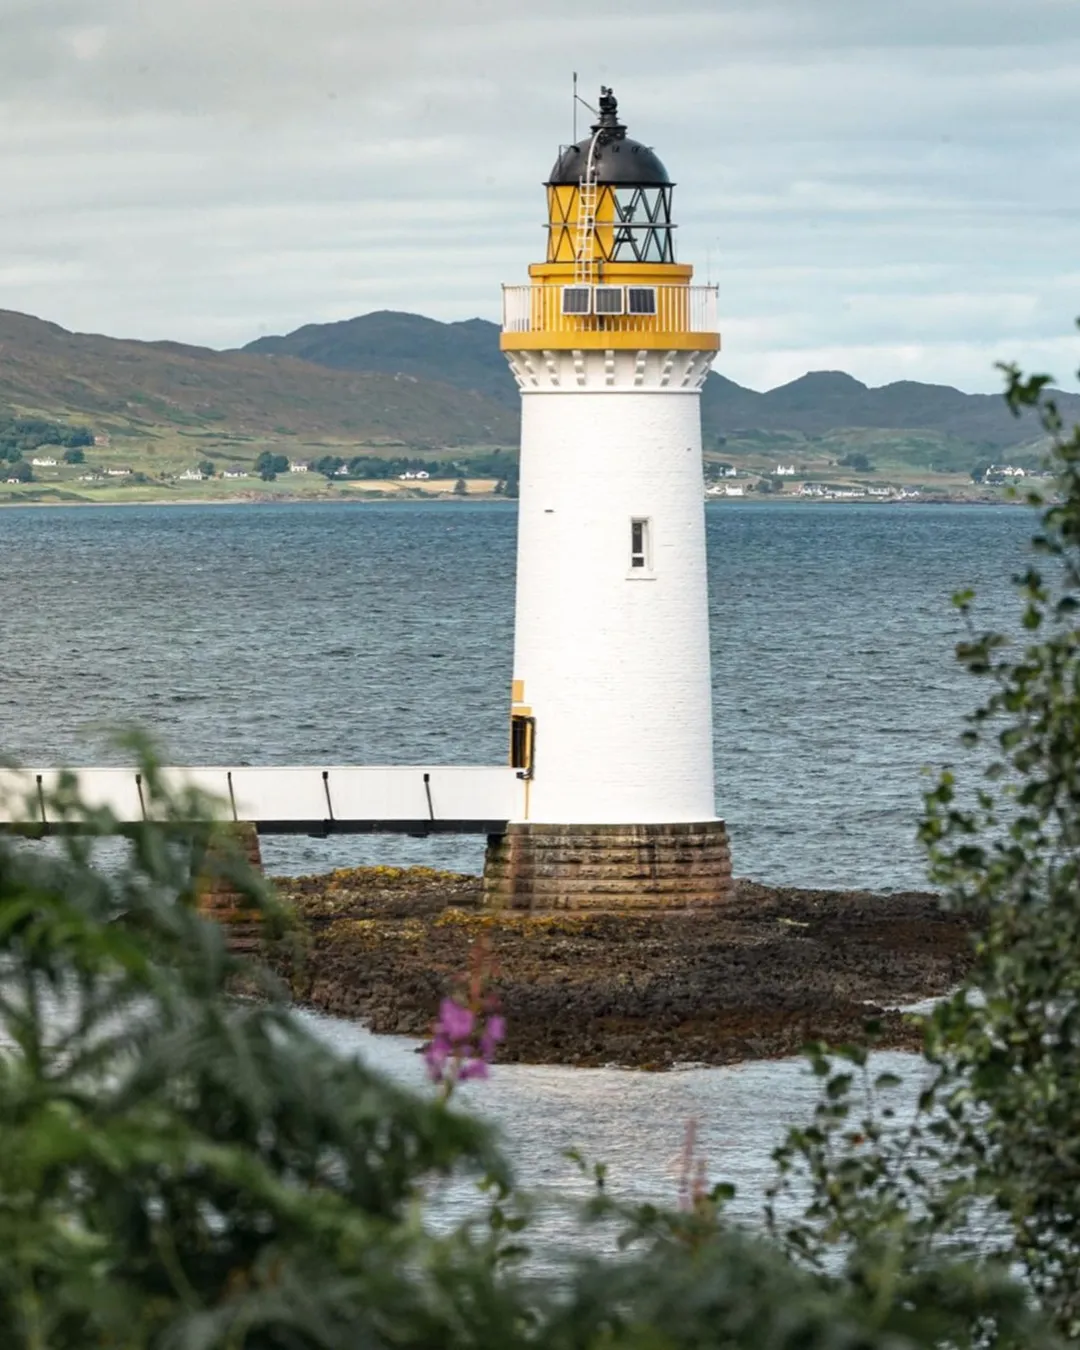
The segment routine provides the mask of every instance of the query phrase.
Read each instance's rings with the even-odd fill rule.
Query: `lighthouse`
[[[489,901],[522,908],[675,907],[723,901],[731,886],[727,832],[715,809],[700,392],[718,348],[715,287],[694,284],[692,267],[676,261],[673,183],[656,152],[628,136],[612,91],[604,87],[590,135],[560,152],[547,181],[546,258],[529,267],[529,284],[505,286],[502,346],[523,398],[510,757],[522,781],[521,817],[489,842],[484,882]]]

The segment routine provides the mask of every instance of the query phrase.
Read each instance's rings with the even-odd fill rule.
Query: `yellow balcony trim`
[[[594,265],[591,280],[598,284],[657,285],[675,285],[692,282],[694,268],[688,264],[632,263],[605,263]],[[529,276],[535,283],[573,284],[575,280],[576,266],[573,262],[546,262],[529,265]]]
[[[548,330],[525,332],[505,332],[500,335],[500,347],[501,351],[588,350],[630,350],[715,351],[720,349],[720,335],[715,332],[668,332],[646,331],[577,332]]]

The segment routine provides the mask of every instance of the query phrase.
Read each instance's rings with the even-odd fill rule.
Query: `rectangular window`
[[[633,518],[631,522],[631,539],[630,562],[631,569],[649,570],[651,564],[650,555],[650,539],[649,520],[645,518]]]
[[[656,291],[655,287],[628,287],[626,292],[627,304],[627,312],[632,315],[655,315],[657,311]]]
[[[593,295],[594,312],[598,315],[622,315],[624,305],[624,292],[622,286],[596,286]]]
[[[569,286],[561,288],[562,315],[581,316],[590,314],[592,297],[590,286]]]

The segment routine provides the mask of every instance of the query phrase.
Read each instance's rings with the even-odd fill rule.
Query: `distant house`
[[[188,469],[181,473],[178,477],[180,481],[202,481],[203,475],[200,470],[196,469]]]
[[[110,467],[105,469],[105,474],[110,477],[121,477],[130,476],[133,472],[130,467]]]
[[[415,475],[416,480],[430,480],[430,474],[426,471],[420,470]]]
[[[742,497],[746,494],[743,486],[729,485],[725,485],[723,489],[723,495],[727,497]]]
[[[310,469],[309,463],[300,461],[289,461],[289,473],[308,473]]]
[[[777,465],[774,471],[775,476],[794,476],[796,472],[795,464],[789,466]]]
[[[14,476],[10,476],[5,479],[6,484],[20,484],[22,480]]]
[[[334,471],[334,476],[346,477],[350,473],[347,465],[342,465]]]
[[[223,477],[227,479],[238,479],[247,478],[249,475],[247,470],[239,466],[234,466],[229,468],[225,469]]]
[[[111,443],[111,437],[107,434],[93,436],[93,444],[97,447],[108,447]]]
[[[48,456],[33,457],[30,464],[34,467],[56,467],[57,463],[56,459]]]

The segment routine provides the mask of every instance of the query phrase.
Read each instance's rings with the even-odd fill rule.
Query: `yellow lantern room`
[[[720,346],[716,326],[716,287],[692,285],[693,267],[676,263],[672,211],[673,185],[663,164],[652,149],[630,138],[618,115],[618,105],[612,90],[603,86],[590,137],[562,149],[546,184],[548,210],[546,262],[530,265],[530,286],[504,286],[504,322],[501,343],[503,351],[587,349],[656,349],[714,351]]]

